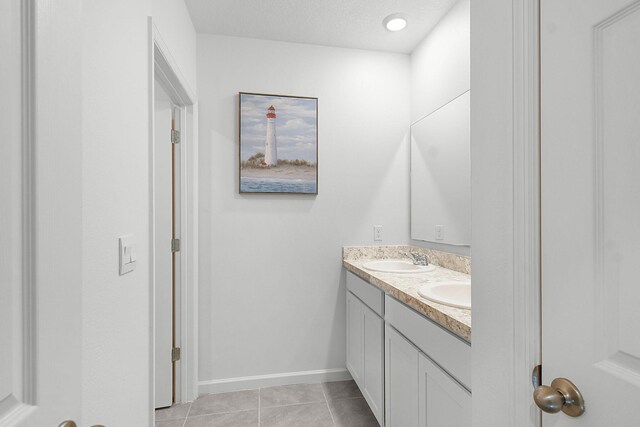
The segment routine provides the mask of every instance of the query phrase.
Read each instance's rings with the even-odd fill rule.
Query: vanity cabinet
[[[378,310],[383,310],[382,300],[383,296],[380,291],[365,282],[357,285],[365,285],[371,289],[348,285],[347,300],[347,367],[379,423],[383,426],[384,401],[383,397],[384,389],[384,343],[383,339],[384,329],[384,320],[380,315],[366,304],[359,297],[373,301],[380,301],[375,305]]]
[[[351,273],[347,273],[347,366],[381,426],[392,427],[471,427],[471,348],[469,343],[461,339],[439,325]]]
[[[441,427],[446,426],[471,427],[471,393],[462,386],[390,325],[385,326],[385,338],[386,412],[385,425],[389,427],[397,426],[416,427]]]

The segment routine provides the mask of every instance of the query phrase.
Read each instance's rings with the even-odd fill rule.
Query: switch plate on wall
[[[119,274],[123,275],[130,272],[134,270],[136,265],[136,254],[135,243],[133,235],[129,235],[127,236],[123,236],[119,238]]]
[[[381,241],[383,240],[382,235],[382,225],[374,225],[374,241]]]
[[[435,228],[435,240],[444,240],[444,226],[442,225],[436,225]]]

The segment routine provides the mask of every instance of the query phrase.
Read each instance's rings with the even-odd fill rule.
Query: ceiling
[[[457,0],[185,0],[197,32],[233,36],[332,46],[406,53],[410,53],[451,7]],[[395,13],[403,13],[409,23],[404,30],[395,33],[384,29],[382,22],[385,17]]]

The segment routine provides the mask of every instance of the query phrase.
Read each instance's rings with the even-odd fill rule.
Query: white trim
[[[22,2],[22,78],[22,210],[21,215],[23,219],[22,228],[22,327],[23,335],[22,356],[22,403],[34,405],[36,403],[37,373],[36,364],[37,360],[36,345],[36,317],[37,313],[36,298],[35,249],[36,245],[35,228],[35,175],[36,171],[35,158],[35,113],[36,109],[35,90],[35,33],[36,29],[35,20],[36,6],[34,0]]]
[[[155,225],[154,210],[154,171],[153,117],[154,99],[153,86],[156,78],[166,90],[172,100],[181,110],[181,119],[180,168],[181,201],[180,228],[181,235],[180,266],[180,306],[178,310],[179,340],[182,351],[181,361],[178,365],[180,370],[177,394],[181,402],[194,400],[198,394],[197,371],[197,297],[198,275],[198,239],[197,232],[198,222],[197,101],[196,97],[150,16],[149,16],[150,52],[149,90],[150,94],[149,114],[150,118],[150,252],[151,256],[150,269],[150,303],[152,308],[155,304],[154,281],[154,229]],[[151,396],[155,394],[153,383],[155,376],[154,368],[155,314],[153,308],[151,312],[150,350],[151,366]],[[151,404],[153,410],[155,396]]]
[[[149,126],[148,130],[149,140],[149,214],[150,218],[149,227],[149,312],[150,319],[149,328],[149,356],[150,360],[149,369],[149,394],[150,398],[149,411],[149,427],[155,426],[155,340],[155,237],[154,216],[155,208],[154,183],[154,158],[155,154],[154,147],[154,119],[155,115],[154,76],[154,42],[152,17],[148,17],[148,86],[149,102],[148,106],[149,118]]]
[[[541,422],[540,412],[532,403],[533,386],[531,380],[532,368],[541,362],[540,275],[540,123],[539,107],[540,103],[539,77],[539,0],[515,0],[513,4],[513,130],[514,134],[513,169],[513,206],[514,224],[513,237],[514,259],[513,273],[514,293],[513,297],[514,353],[513,425],[524,426],[539,426]]]
[[[38,409],[34,406],[23,404],[15,404],[17,405],[8,412],[0,417],[0,426],[18,426],[23,425],[22,423],[28,422],[30,418]]]
[[[347,369],[341,369],[330,369],[306,371],[273,374],[230,378],[217,380],[203,381],[198,384],[199,395],[240,390],[255,389],[272,386],[322,382],[348,380],[353,379]]]
[[[473,426],[483,427],[487,425],[529,427],[540,426],[540,413],[532,401],[531,371],[540,359],[539,286],[540,278],[539,121],[539,0],[488,0],[483,2],[471,2],[472,164],[472,261],[475,286],[472,290],[474,301],[472,349]]]
[[[153,22],[151,17],[149,17],[153,37],[155,69],[156,75],[163,84],[168,86],[167,89],[170,95],[177,96],[176,104],[187,106],[197,104],[197,99],[195,93],[190,87],[187,81],[174,58],[171,54],[158,29]]]

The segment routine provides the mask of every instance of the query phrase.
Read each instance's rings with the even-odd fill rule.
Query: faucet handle
[[[416,265],[420,265],[425,266],[429,265],[429,263],[428,256],[424,254],[409,252],[410,253],[401,252],[406,256],[407,256],[412,259],[413,263]]]

